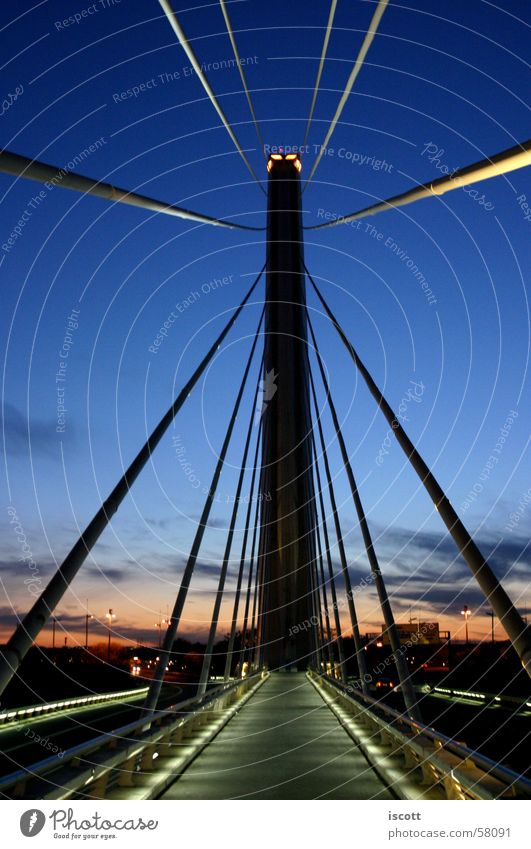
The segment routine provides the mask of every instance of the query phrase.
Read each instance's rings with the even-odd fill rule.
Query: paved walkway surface
[[[390,799],[394,798],[376,774],[303,673],[274,673],[187,770],[160,798],[165,799],[373,799]]]

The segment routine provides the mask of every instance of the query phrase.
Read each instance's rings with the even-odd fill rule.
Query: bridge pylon
[[[315,566],[315,498],[313,478],[312,429],[310,403],[306,301],[301,212],[300,161],[298,156],[272,155],[269,160],[264,367],[262,402],[258,413],[262,418],[262,470],[259,560],[261,579],[259,631],[260,661],[270,669],[304,669],[313,661],[316,648],[316,618],[314,614],[311,576]]]

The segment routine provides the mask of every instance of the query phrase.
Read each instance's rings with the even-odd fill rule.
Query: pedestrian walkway
[[[303,673],[274,673],[204,751],[160,798],[165,799],[387,799],[394,798]]]

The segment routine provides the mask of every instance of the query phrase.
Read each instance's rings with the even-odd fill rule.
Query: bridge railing
[[[88,707],[126,698],[138,697],[147,693],[148,687],[119,691],[110,693],[94,694],[90,696],[73,697],[48,703],[43,703],[0,711],[0,726],[24,721],[37,720],[62,711]]]
[[[464,799],[531,798],[531,780],[433,729],[414,721],[372,697],[356,692],[354,688],[312,670],[308,676],[343,726],[364,752],[374,769],[399,797],[407,799]]]
[[[18,769],[0,780],[0,792],[8,797],[36,799],[99,798],[153,798],[174,780],[221,729],[264,680],[262,673],[257,673],[249,677],[216,687],[200,698],[194,697],[159,711],[148,719],[142,718],[64,751],[61,755],[53,755],[25,768]]]

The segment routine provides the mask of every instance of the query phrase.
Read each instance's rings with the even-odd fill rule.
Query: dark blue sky
[[[4,567],[3,634],[29,605],[28,566],[6,507],[14,507],[43,581],[62,558],[184,382],[264,262],[263,235],[201,226],[53,188],[37,206],[38,183],[0,176],[3,245],[22,217],[26,218],[13,245],[1,251],[4,427],[4,533],[0,557]],[[392,405],[398,406],[413,385],[421,386],[418,400],[406,403],[407,429],[485,551],[495,550],[493,564],[523,609],[529,575],[529,375],[529,221],[524,217],[521,195],[531,202],[530,173],[520,171],[477,186],[483,203],[460,191],[375,217],[360,225],[306,233],[306,262]],[[242,163],[156,1],[74,2],[2,4],[0,18],[3,49],[1,147],[63,167],[82,154],[78,172],[212,215],[265,225],[265,200]],[[327,213],[347,213],[529,138],[529,6],[525,3],[411,1],[391,2],[326,153],[303,200],[305,225],[321,222]],[[259,314],[262,287],[221,351],[59,609],[70,639],[76,639],[86,597],[99,620],[109,606],[118,611],[117,628],[125,637],[148,634],[159,614],[171,606],[236,393]],[[481,614],[481,598],[397,445],[379,457],[388,429],[310,293],[309,302],[371,524],[401,619],[410,607],[456,631],[463,601],[478,613],[471,622],[471,634],[482,634],[490,622]],[[262,3],[252,0],[228,5],[265,144],[301,145],[328,13],[327,2]],[[376,4],[340,0],[301,174],[308,176]],[[198,634],[208,619],[230,505],[216,504],[183,629]],[[215,64],[233,57],[219,5],[173,4],[201,62]],[[267,175],[236,68],[223,68],[207,74],[249,158],[264,183]],[[336,444],[329,447],[355,581],[367,572]],[[220,487],[222,502],[232,495],[251,401],[250,388]],[[360,595],[362,627],[372,631],[381,622],[370,589]],[[76,316],[63,382],[56,382],[68,319]],[[178,303],[182,311],[155,354],[150,350],[160,328]],[[57,433],[57,387],[65,388],[64,432]],[[407,263],[409,257],[430,286],[430,299]],[[177,438],[192,471],[186,474],[175,450]],[[63,23],[74,12],[84,13],[79,23]]]

